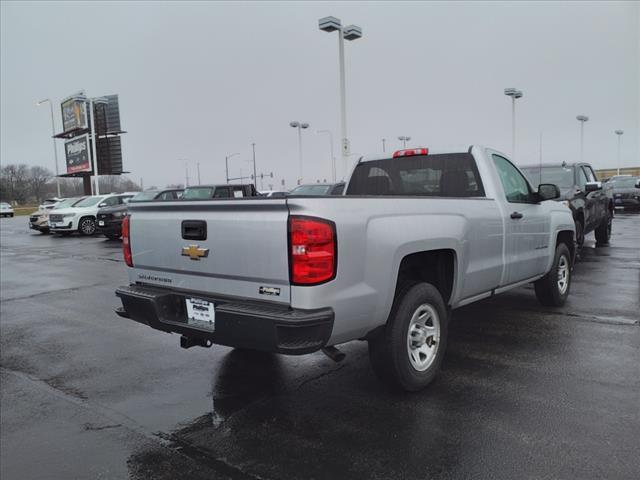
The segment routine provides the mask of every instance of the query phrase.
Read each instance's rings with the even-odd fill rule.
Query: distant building
[[[611,169],[601,169],[595,171],[597,175],[598,179],[603,180],[618,174],[616,168]],[[620,175],[625,175],[640,176],[640,166],[635,167],[626,167],[620,169]]]

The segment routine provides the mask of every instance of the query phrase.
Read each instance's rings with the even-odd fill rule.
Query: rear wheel
[[[446,347],[448,314],[445,304],[439,292],[433,285],[426,283],[420,283],[404,287],[396,296],[392,310],[383,333],[369,342],[369,355],[372,366],[379,378],[395,387],[410,391],[417,391],[427,386],[436,376],[440,368]]]
[[[554,260],[550,271],[543,277],[534,283],[535,291],[537,299],[542,305],[559,307],[564,304],[569,294],[572,274],[571,267],[571,255],[569,249],[564,243],[560,243],[556,248]]]
[[[91,217],[85,217],[80,220],[78,230],[81,235],[86,236],[90,236],[94,234],[96,230],[96,224],[95,220]]]
[[[607,216],[603,222],[595,231],[595,236],[597,244],[609,244],[612,228],[612,221],[613,215],[609,210]]]

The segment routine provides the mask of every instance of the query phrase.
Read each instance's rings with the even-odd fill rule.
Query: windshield
[[[330,185],[302,185],[295,188],[291,191],[291,195],[303,195],[318,196],[327,195],[332,186]]]
[[[213,191],[213,187],[197,187],[193,188],[186,188],[183,194],[182,199],[188,200],[199,199],[208,199],[212,198]]]
[[[638,180],[639,179],[631,177],[627,177],[629,178],[622,178],[615,180],[614,179],[611,183],[613,184],[613,188],[618,189],[634,188]]]
[[[82,200],[72,206],[76,207],[89,207],[95,205],[104,199],[105,197],[101,196],[97,197],[91,196],[93,197],[87,197]]]
[[[573,170],[571,167],[553,166],[543,166],[542,169],[539,167],[525,167],[521,168],[522,171],[526,176],[532,185],[538,185],[542,183],[554,184],[560,188],[567,188],[574,185],[574,179]]]
[[[72,206],[79,202],[84,197],[76,197],[72,198],[69,198],[62,201],[55,205],[53,209],[58,209],[71,207]]]
[[[159,192],[157,191],[145,191],[137,194],[129,201],[134,202],[140,202],[153,200]]]
[[[0,206],[3,206],[1,207],[6,208],[10,206],[8,203],[2,202],[1,204],[0,202]]]

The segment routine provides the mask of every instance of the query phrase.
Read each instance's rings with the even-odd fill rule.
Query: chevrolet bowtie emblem
[[[207,248],[201,248],[197,245],[190,245],[187,247],[182,247],[182,256],[188,256],[192,260],[199,261],[203,256],[204,258],[208,257],[209,249]]]

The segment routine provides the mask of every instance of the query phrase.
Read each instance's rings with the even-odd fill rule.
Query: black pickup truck
[[[590,164],[578,162],[574,163],[563,162],[550,164],[519,166],[534,186],[543,183],[552,183],[558,186],[561,192],[561,197],[557,200],[566,204],[572,210],[576,231],[576,243],[581,247],[587,234],[594,230],[597,244],[609,244],[614,213],[614,206],[611,188],[598,180]]]

